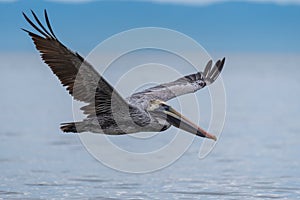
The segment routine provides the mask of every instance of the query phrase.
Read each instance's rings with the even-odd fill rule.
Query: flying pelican
[[[167,101],[178,96],[195,92],[214,82],[220,74],[225,62],[225,58],[217,61],[212,68],[212,59],[208,62],[203,72],[198,72],[194,74],[188,75],[171,82],[152,87],[141,92],[134,93],[129,97],[124,99],[86,60],[76,52],[71,51],[58,40],[53,31],[46,10],[44,10],[44,15],[47,26],[47,30],[42,24],[34,12],[31,10],[33,17],[37,24],[34,23],[23,13],[25,19],[39,34],[23,29],[32,39],[43,60],[51,69],[75,100],[81,101],[87,104],[80,109],[88,116],[83,121],[62,123],[60,128],[64,132],[75,132],[73,133],[88,132],[99,133],[111,135],[120,135],[141,132],[161,132],[171,127],[171,125],[198,136],[216,140],[216,136],[212,135],[189,120],[170,106],[165,103]]]

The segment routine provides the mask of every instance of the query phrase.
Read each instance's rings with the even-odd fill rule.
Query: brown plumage
[[[61,83],[76,100],[86,103],[81,109],[88,117],[80,122],[61,123],[61,130],[65,132],[83,132],[88,131],[96,133],[101,133],[115,135],[134,133],[142,131],[163,131],[167,129],[172,125],[199,136],[210,138],[216,140],[215,136],[211,135],[187,119],[164,102],[180,95],[194,92],[214,82],[219,75],[224,65],[225,59],[218,60],[212,68],[212,60],[208,62],[204,72],[200,72],[183,77],[175,81],[150,88],[124,99],[118,93],[84,58],[77,53],[70,50],[59,41],[55,35],[50,23],[46,10],[45,9],[44,15],[47,26],[47,30],[43,25],[33,11],[31,11],[34,18],[38,26],[35,24],[23,13],[25,19],[40,35],[24,29],[32,39],[44,62],[50,67],[53,72],[59,79]]]

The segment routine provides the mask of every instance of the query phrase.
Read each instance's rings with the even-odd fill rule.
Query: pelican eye
[[[165,104],[161,104],[161,105],[163,108],[163,110],[164,108],[167,112],[170,108],[171,107]]]

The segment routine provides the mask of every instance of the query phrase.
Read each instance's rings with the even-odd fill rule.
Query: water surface
[[[104,166],[93,158],[85,149],[76,135],[61,134],[58,128],[59,122],[72,121],[72,101],[48,68],[42,64],[37,55],[29,55],[21,54],[20,60],[9,59],[9,55],[0,55],[3,61],[0,69],[1,109],[0,148],[0,198],[7,199],[80,199],[84,198],[95,199],[231,199],[300,199],[300,161],[299,157],[300,147],[300,108],[299,104],[300,94],[300,81],[299,56],[293,55],[229,55],[223,74],[227,97],[227,117],[223,133],[215,148],[209,156],[201,160],[197,157],[202,140],[197,138],[180,159],[168,167],[155,172],[144,174],[130,174],[117,171]],[[26,63],[19,61],[26,58]]]

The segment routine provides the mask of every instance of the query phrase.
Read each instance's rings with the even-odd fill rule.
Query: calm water
[[[201,139],[196,139],[191,146],[180,159],[168,167],[155,172],[144,174],[130,174],[117,171],[104,166],[90,155],[82,145],[78,136],[61,134],[58,128],[59,123],[72,120],[72,103],[71,99],[48,69],[41,64],[37,55],[20,55],[20,60],[11,59],[10,55],[1,54],[2,63],[0,69],[1,109],[0,146],[0,199],[58,199],[65,198],[80,199],[84,198],[97,199],[214,199],[300,199],[300,108],[299,104],[300,94],[300,72],[298,55],[229,55],[223,75],[227,97],[227,117],[223,133],[215,148],[210,155],[201,161],[198,157],[198,151],[201,144]],[[26,66],[19,61],[27,57]]]

